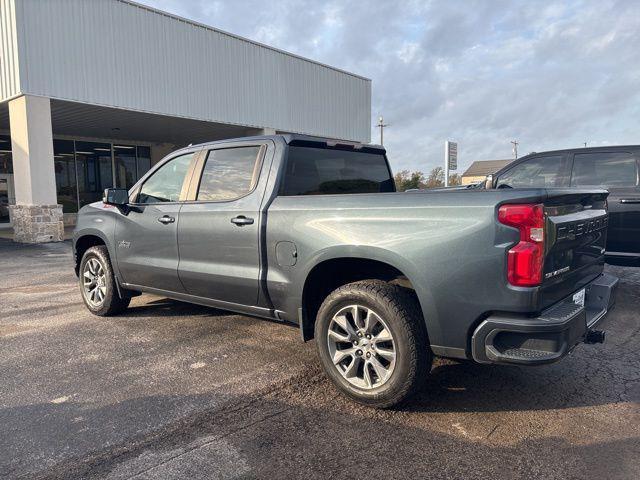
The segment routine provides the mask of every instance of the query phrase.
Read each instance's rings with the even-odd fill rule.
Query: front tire
[[[339,390],[357,402],[379,408],[388,408],[401,402],[415,392],[431,367],[432,358],[422,317],[417,300],[412,292],[402,287],[378,280],[364,280],[339,287],[324,300],[318,312],[315,325],[315,335],[319,356],[324,370]]]
[[[117,314],[125,310],[130,303],[131,297],[121,298],[118,293],[115,276],[110,261],[107,247],[102,245],[89,248],[84,254],[81,261],[79,272],[79,281],[83,300],[90,312],[98,316],[109,316]]]

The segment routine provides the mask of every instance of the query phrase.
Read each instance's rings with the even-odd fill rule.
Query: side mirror
[[[103,203],[119,207],[126,206],[129,202],[129,195],[127,189],[115,188],[109,188],[104,190]]]
[[[494,175],[490,174],[486,176],[484,184],[484,188],[488,190],[494,188],[493,185],[493,176]]]

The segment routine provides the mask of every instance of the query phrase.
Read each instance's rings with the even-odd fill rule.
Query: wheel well
[[[79,272],[80,263],[85,252],[90,248],[94,246],[101,245],[105,245],[105,243],[100,237],[93,235],[88,235],[80,237],[76,242],[75,245],[75,271],[78,276]]]
[[[398,269],[386,263],[374,260],[357,258],[338,258],[325,261],[315,266],[308,275],[303,289],[301,326],[303,338],[306,342],[314,337],[314,326],[318,310],[324,299],[335,289],[346,284],[365,279],[376,279],[395,283],[409,289],[414,290],[408,278]]]

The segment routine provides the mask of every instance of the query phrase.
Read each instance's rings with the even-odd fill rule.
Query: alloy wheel
[[[351,305],[341,309],[333,316],[329,326],[327,338],[329,353],[335,367],[338,371],[349,383],[358,388],[368,390],[380,387],[389,380],[396,364],[396,352],[395,343],[391,331],[385,321],[375,312],[369,308],[361,305]]]
[[[106,296],[107,285],[106,278],[106,272],[101,262],[96,258],[90,258],[85,264],[83,271],[83,293],[87,301],[92,307],[97,308],[101,307]]]

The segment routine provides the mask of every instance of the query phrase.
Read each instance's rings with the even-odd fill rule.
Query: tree
[[[462,183],[462,178],[460,174],[456,173],[449,175],[449,184],[450,186],[454,186],[461,185]]]
[[[443,167],[439,166],[432,169],[427,179],[425,184],[426,188],[437,188],[444,187],[444,177],[445,175]],[[461,185],[461,176],[456,173],[449,175],[449,186]]]
[[[431,170],[427,178],[426,183],[426,188],[436,188],[444,186],[444,171],[442,167],[438,166]]]
[[[411,189],[419,189],[425,187],[425,178],[423,173],[419,171],[411,172],[407,170],[403,170],[395,174],[394,179],[397,191],[405,191]]]
[[[429,176],[425,178],[425,175],[420,171],[411,172],[408,170],[403,170],[395,174],[394,179],[397,191],[405,191],[411,189],[438,188],[444,186],[444,169],[441,167],[436,167],[429,172]],[[458,174],[451,174],[449,178],[449,185],[452,186],[461,184],[461,176]]]

